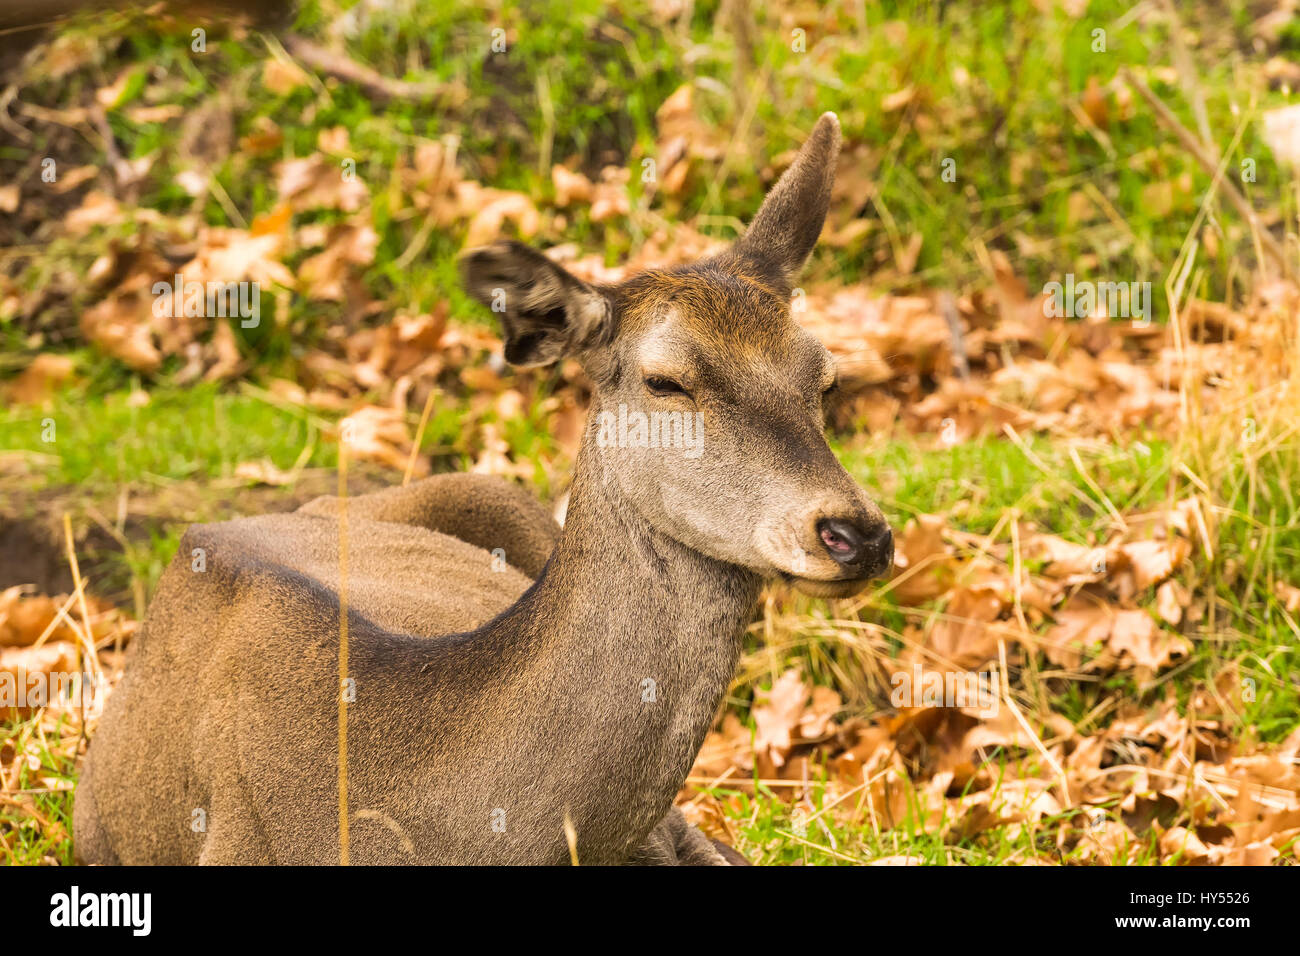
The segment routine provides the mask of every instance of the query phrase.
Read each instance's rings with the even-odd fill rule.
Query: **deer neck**
[[[602,479],[594,450],[587,442],[580,454],[564,531],[535,595],[534,614],[546,627],[545,641],[558,661],[598,661],[603,672],[652,678],[661,689],[685,690],[681,680],[705,695],[709,719],[737,663],[741,639],[757,601],[759,578],[752,572],[711,558],[689,548],[651,526],[621,492],[615,482]],[[708,673],[716,686],[703,687],[695,677]],[[671,706],[700,703],[676,696]]]
[[[549,619],[580,625],[600,620],[605,626],[610,642],[617,636],[636,660],[700,660],[702,656],[723,658],[734,666],[741,636],[757,600],[759,578],[752,572],[707,556],[684,545],[648,523],[613,481],[603,480],[594,463],[595,454],[584,449],[580,456],[564,530],[539,591]],[[628,613],[631,606],[655,607],[663,616],[648,621]],[[585,644],[603,641],[603,635],[582,632],[572,635]],[[620,605],[614,598],[628,599],[631,605]]]
[[[517,674],[530,690],[516,697],[539,709],[536,717],[556,738],[571,734],[577,744],[567,749],[579,760],[593,760],[587,770],[602,777],[603,801],[643,809],[647,827],[661,815],[687,775],[736,668],[743,634],[754,612],[760,581],[752,572],[704,556],[654,529],[620,493],[615,482],[603,480],[590,432],[580,454],[564,532],[542,577],[524,598],[498,621],[519,653]],[[610,795],[609,786],[626,789],[624,795]]]

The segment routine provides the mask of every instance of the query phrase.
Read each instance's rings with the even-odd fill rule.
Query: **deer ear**
[[[788,286],[804,265],[821,232],[829,205],[841,138],[839,120],[833,112],[822,115],[793,162],[770,191],[746,232],[733,247],[733,253],[758,268],[767,277]]]
[[[500,316],[504,332],[506,361],[521,367],[542,366],[605,341],[612,326],[610,300],[599,290],[579,280],[537,250],[517,241],[503,241],[467,252],[460,261],[465,290]]]

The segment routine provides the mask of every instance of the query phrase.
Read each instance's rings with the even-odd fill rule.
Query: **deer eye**
[[[648,390],[653,394],[661,397],[673,395],[680,395],[689,397],[690,393],[679,383],[667,377],[655,375],[645,377],[644,383]]]

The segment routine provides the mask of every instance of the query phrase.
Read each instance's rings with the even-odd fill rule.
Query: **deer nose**
[[[844,518],[823,518],[817,522],[818,535],[823,546],[831,558],[842,567],[862,575],[876,575],[884,572],[893,561],[893,538],[891,529],[883,522],[865,529],[855,522]]]

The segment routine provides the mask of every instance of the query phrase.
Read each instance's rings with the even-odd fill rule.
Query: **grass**
[[[27,754],[30,760],[19,763],[21,769],[15,784],[18,797],[7,795],[0,799],[0,822],[6,826],[0,829],[0,861],[13,865],[68,865],[73,862],[72,827],[72,786],[76,781],[76,732],[64,733],[61,721],[54,721],[47,731],[39,721],[0,721],[0,742]],[[51,788],[42,778],[57,781],[64,789]],[[14,806],[13,800],[19,801],[26,806]]]
[[[264,389],[248,386],[233,390],[209,382],[185,387],[151,387],[145,397],[138,382],[119,388],[103,389],[92,374],[85,382],[57,393],[45,408],[15,405],[0,409],[0,448],[33,456],[32,490],[72,485],[100,493],[114,493],[123,485],[161,486],[176,482],[233,479],[238,464],[267,458],[280,470],[302,467],[334,469],[337,464],[337,413],[318,412],[277,399]],[[505,418],[493,407],[472,407],[467,396],[443,393],[437,397],[421,445],[422,452],[443,470],[468,468],[478,450],[474,430],[488,423],[500,426],[504,438],[522,460],[539,462],[533,481],[543,496],[550,492],[552,476],[540,463],[556,457],[556,445],[547,428],[547,411],[540,397],[524,406],[521,416]],[[420,415],[410,414],[412,430]]]
[[[847,821],[823,812],[838,806],[827,799],[825,783],[813,782],[808,789],[808,803],[792,808],[788,800],[760,782],[755,784],[756,797],[744,791],[722,787],[703,787],[702,792],[726,807],[739,837],[738,843],[756,865],[863,865],[890,858],[907,858],[907,865],[941,866],[946,865],[978,866],[1011,865],[1039,859],[1062,864],[1078,862],[1082,854],[1078,848],[1062,854],[1054,845],[1055,826],[1076,821],[1078,810],[1044,817],[1036,827],[998,828],[981,838],[947,838],[922,825],[915,814],[889,830],[873,825],[865,801],[846,798],[852,811]],[[1153,836],[1130,857],[1133,865],[1151,865],[1158,861]]]
[[[316,467],[333,467],[337,460],[336,447],[321,439],[320,430],[304,415],[296,415],[248,396],[223,392],[217,387],[206,383],[186,389],[155,389],[149,393],[147,406],[135,404],[128,389],[99,394],[82,388],[61,393],[50,409],[38,412],[18,406],[6,411],[0,423],[11,439],[7,447],[57,456],[57,465],[43,472],[43,480],[52,484],[71,484],[95,488],[114,488],[122,484],[155,483],[231,477],[238,463],[269,457],[279,468],[289,469],[307,446],[307,463]],[[46,418],[55,422],[55,442],[45,442],[42,438]]]

